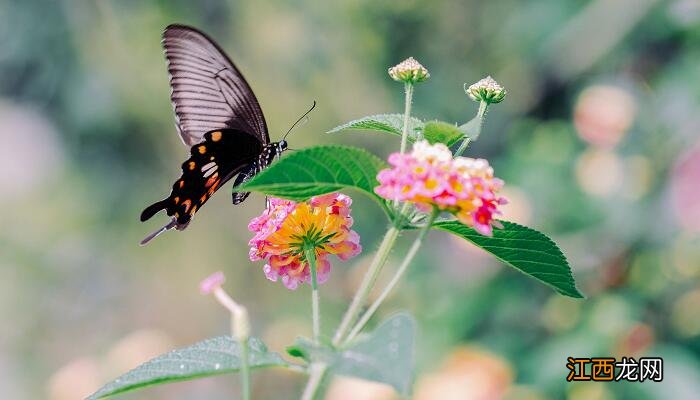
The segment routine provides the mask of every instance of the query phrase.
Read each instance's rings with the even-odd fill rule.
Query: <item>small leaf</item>
[[[338,374],[347,375],[384,383],[391,385],[402,395],[409,395],[414,377],[414,350],[416,327],[416,323],[413,317],[407,313],[397,313],[386,320],[373,332],[365,338],[361,338],[340,353],[340,357],[333,366],[333,371]]]
[[[326,364],[330,373],[351,376],[392,385],[400,393],[404,395],[409,393],[413,379],[414,365],[414,346],[416,323],[412,316],[406,313],[398,313],[386,320],[371,334],[360,337],[346,348],[335,350],[328,346],[316,346],[306,338],[297,338],[293,346],[295,353],[303,354],[302,358],[312,362],[322,362]]]
[[[185,348],[172,351],[157,357],[139,366],[107,384],[90,396],[88,400],[96,399],[148,386],[236,372],[240,369],[240,352],[239,343],[229,336],[222,336],[208,339]],[[249,364],[251,368],[260,368],[274,366],[287,366],[286,362],[276,353],[268,351],[265,345],[258,338],[249,338]]]
[[[499,221],[504,225],[504,229],[494,229],[492,237],[481,235],[473,229],[457,221],[443,221],[435,223],[434,228],[449,232],[469,241],[490,253],[503,262],[544,283],[563,295],[579,299],[584,297],[576,287],[568,261],[555,243],[547,236],[535,230],[508,221]]]
[[[254,191],[273,196],[285,198],[297,201],[302,201],[314,196],[328,193],[347,188],[353,188],[359,190],[375,200],[389,213],[388,208],[384,200],[374,193],[374,188],[379,184],[376,178],[379,171],[387,166],[384,162],[372,154],[360,148],[345,146],[318,146],[308,148],[292,153],[271,165],[246,183],[236,188],[237,191]]]
[[[296,340],[295,344],[291,345],[286,348],[286,351],[290,356],[303,359],[308,362],[310,361],[310,355],[308,350],[309,348],[303,338],[299,337]]]
[[[480,135],[482,129],[483,123],[483,118],[477,115],[471,120],[466,123],[459,126],[458,129],[463,135],[469,137],[472,141],[477,140]]]
[[[365,117],[351,121],[345,124],[335,127],[326,133],[334,133],[345,130],[371,130],[390,133],[401,136],[402,133],[404,114],[380,114]],[[409,140],[416,141],[416,130],[422,129],[423,123],[420,119],[412,117],[409,120]]]
[[[425,124],[423,131],[423,135],[431,144],[442,143],[449,147],[458,142],[465,136],[456,125],[440,121],[430,121]]]

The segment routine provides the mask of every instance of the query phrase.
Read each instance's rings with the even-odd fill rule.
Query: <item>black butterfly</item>
[[[234,187],[248,180],[267,166],[288,147],[285,139],[271,144],[265,119],[260,106],[252,90],[240,72],[216,43],[205,34],[194,28],[181,25],[170,25],[164,30],[162,42],[167,60],[171,91],[171,98],[175,113],[177,129],[185,145],[191,147],[190,156],[182,165],[182,175],[174,184],[168,197],[149,206],[142,213],[140,219],[145,221],[164,208],[168,216],[172,216],[171,221],[142,240],[142,245],[169,229],[183,230],[187,227],[196,211],[226,182],[235,176]],[[236,192],[233,196],[233,205],[244,201],[250,193]]]

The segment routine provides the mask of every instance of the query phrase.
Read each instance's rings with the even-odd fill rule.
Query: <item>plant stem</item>
[[[317,262],[315,248],[311,247],[307,247],[305,250],[305,255],[308,262],[311,273],[312,299],[312,312],[313,340],[316,345],[320,344],[320,313],[319,296],[317,274]]]
[[[402,135],[400,151],[403,155],[406,149],[408,136],[409,123],[411,110],[413,90],[413,84],[410,82],[405,82],[405,102],[404,117],[402,131]]]
[[[247,337],[245,340],[240,341],[240,353],[241,361],[240,376],[241,382],[242,400],[251,400],[250,373],[249,361],[248,342]]]
[[[392,248],[400,232],[398,228],[392,226],[386,233],[375,256],[363,278],[362,282],[342,320],[340,325],[337,330],[332,342],[334,346],[338,346],[342,342],[350,327],[357,317],[361,309],[377,279],[380,272],[385,263]]]
[[[238,343],[240,347],[240,355],[241,363],[240,372],[242,400],[251,400],[250,371],[249,362],[248,341],[250,334],[250,324],[247,311],[244,307],[235,302],[221,287],[216,287],[213,292],[215,298],[231,313],[231,332],[232,336]]]
[[[343,344],[347,343],[353,339],[362,329],[389,294],[398,283],[407,269],[407,268],[417,253],[421,245],[428,233],[431,229],[432,225],[439,213],[438,209],[434,208],[428,220],[424,226],[420,231],[399,268],[395,273],[391,280],[383,290],[379,296],[374,302],[366,311],[348,335]]]
[[[467,137],[466,136],[455,153],[455,156],[461,156],[462,154],[467,148],[471,141],[471,138]]]
[[[324,378],[327,370],[327,366],[323,363],[312,363],[310,367],[311,370],[309,379],[302,395],[301,400],[314,400],[316,397],[320,388]]]

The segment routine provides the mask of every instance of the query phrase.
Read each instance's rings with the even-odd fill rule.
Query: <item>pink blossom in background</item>
[[[686,229],[700,233],[700,142],[690,150],[681,156],[673,169],[671,179],[671,194],[673,206],[673,210],[678,223]]]

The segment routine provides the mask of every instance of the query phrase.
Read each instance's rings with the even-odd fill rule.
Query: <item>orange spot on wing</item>
[[[219,131],[212,132],[211,137],[211,138],[213,142],[217,142],[221,139],[222,135],[222,132],[220,131]]]
[[[209,188],[208,192],[207,192],[210,197],[216,190],[220,182],[218,179],[217,181],[212,184],[211,188]]]
[[[178,204],[179,200],[179,197],[175,196],[177,197],[174,197],[173,202],[174,200],[174,204]]]
[[[217,181],[218,181],[218,172],[213,173],[206,182],[205,185],[207,188],[211,186]]]
[[[184,211],[186,214],[191,206],[191,200],[189,199],[186,200],[182,202],[182,206],[186,207],[184,209]]]
[[[197,210],[197,205],[194,205],[190,213],[192,215],[194,215]]]
[[[182,189],[184,185],[184,181],[180,180],[179,183],[179,188]]]
[[[206,152],[206,146],[204,145],[202,145],[198,147],[198,150],[200,154],[205,154]]]
[[[196,165],[194,161],[190,161],[188,165],[190,170],[194,170],[194,169]]]

